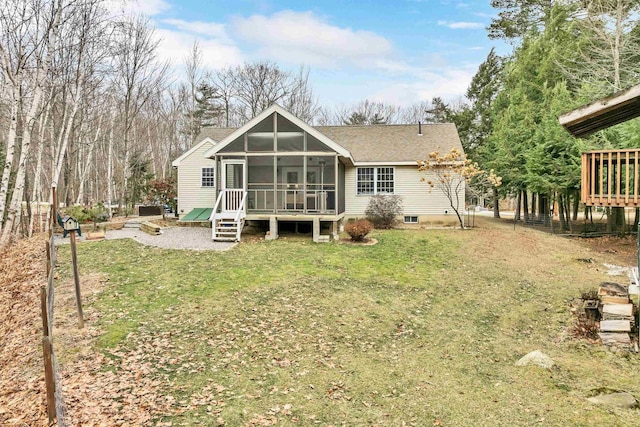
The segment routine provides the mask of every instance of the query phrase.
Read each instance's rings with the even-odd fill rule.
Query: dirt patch
[[[47,425],[47,419],[41,339],[43,335],[40,308],[40,287],[46,284],[46,273],[45,238],[43,234],[29,239],[19,240],[0,252],[0,284],[0,348],[0,425]]]
[[[626,265],[637,265],[637,241],[636,236],[631,235],[626,237],[608,236],[593,238],[579,238],[577,239],[592,250],[598,253],[615,255],[619,259],[623,260]]]

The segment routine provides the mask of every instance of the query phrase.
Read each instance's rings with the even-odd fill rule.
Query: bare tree
[[[115,72],[114,83],[122,102],[123,139],[122,144],[122,175],[121,202],[127,203],[126,195],[128,179],[130,174],[130,168],[131,140],[134,120],[154,92],[166,84],[165,80],[169,64],[157,64],[156,58],[159,41],[154,35],[154,30],[147,19],[142,16],[136,16],[118,23],[114,57]]]
[[[7,145],[8,149],[0,189],[0,224],[2,228],[0,239],[0,246],[5,245],[9,240],[20,217],[21,205],[24,193],[25,177],[30,150],[32,133],[43,104],[43,95],[50,68],[64,6],[62,0],[47,2],[34,0],[33,2],[12,2],[4,7],[0,19],[2,43],[0,43],[0,62],[2,63],[3,77],[12,83],[11,98],[11,123]],[[6,203],[9,190],[9,177],[12,168],[18,130],[18,113],[21,109],[26,113],[21,119],[20,157],[16,168],[12,194],[8,209]],[[25,70],[31,70],[27,76]],[[6,212],[6,221],[2,222]]]
[[[399,107],[381,102],[374,102],[366,99],[350,107],[342,107],[339,113],[339,120],[341,124],[350,125],[361,125],[390,124],[397,123],[400,111]]]
[[[192,144],[200,131],[200,126],[195,117],[197,106],[197,97],[198,87],[203,77],[202,62],[202,52],[198,42],[194,41],[192,48],[184,60],[184,67],[187,79],[186,86],[186,91],[188,95],[186,99],[186,106],[188,118],[188,133],[190,140],[190,144]]]
[[[221,101],[224,114],[224,127],[230,127],[230,118],[232,114],[232,107],[233,101],[236,95],[236,88],[234,84],[235,80],[233,69],[228,68],[224,68],[206,76],[207,80],[212,86],[216,88]],[[222,126],[222,122],[217,125]]]
[[[580,63],[574,64],[566,70],[566,74],[569,79],[581,78],[581,83],[588,82],[594,87],[602,87],[602,82],[606,82],[607,86],[602,88],[602,95],[617,91],[629,84],[636,83],[639,74],[637,67],[638,53],[640,49],[640,31],[638,31],[638,16],[640,12],[640,3],[636,0],[589,0],[583,2],[584,8],[581,15],[582,19],[578,20],[579,27],[585,32],[584,43],[578,44],[580,55]]]
[[[234,76],[235,98],[238,104],[240,114],[245,122],[249,120],[274,103],[279,103],[291,109],[299,109],[298,113],[309,117],[303,117],[309,121],[313,119],[312,115],[316,113],[315,100],[308,84],[308,74],[303,68],[297,76],[282,70],[275,64],[267,61],[252,63],[247,63],[234,69]]]

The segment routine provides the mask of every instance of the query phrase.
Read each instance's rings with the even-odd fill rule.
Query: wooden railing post
[[[73,268],[74,274],[75,292],[77,308],[78,318],[78,326],[81,330],[84,326],[83,311],[82,306],[80,286],[77,257],[76,248],[75,230],[71,230],[69,234],[70,235],[71,251]]]
[[[52,352],[51,341],[49,337],[49,327],[46,290],[44,286],[41,289],[41,309],[43,328],[42,346],[44,363],[47,409],[48,419],[50,423],[56,418],[55,387],[52,359]]]

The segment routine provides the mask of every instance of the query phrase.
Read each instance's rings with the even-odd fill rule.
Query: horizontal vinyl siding
[[[433,173],[418,172],[417,164],[414,166],[395,166],[395,194],[401,196],[403,201],[403,215],[444,215],[446,210],[450,214],[455,215],[450,206],[448,198],[437,188],[431,188],[426,180],[436,180]],[[356,167],[347,167],[345,173],[345,186],[346,208],[345,215],[350,216],[363,216],[371,196],[356,196]],[[464,190],[460,195],[459,210],[464,209]],[[422,177],[426,181],[421,181]]]
[[[216,191],[215,187],[209,187],[203,188],[201,185],[201,171],[202,167],[215,167],[215,160],[202,157],[204,153],[211,148],[213,144],[204,144],[200,148],[181,161],[178,170],[178,212],[181,217],[195,208],[213,208],[216,200]],[[218,180],[215,184],[218,185]]]

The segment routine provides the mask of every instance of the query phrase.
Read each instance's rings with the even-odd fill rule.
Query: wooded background
[[[303,66],[296,72],[283,70],[276,63],[261,61],[226,69],[208,70],[202,65],[203,50],[195,43],[179,65],[158,60],[159,41],[148,18],[115,14],[100,0],[5,0],[0,11],[0,215],[0,245],[7,243],[13,234],[32,234],[38,202],[49,202],[51,185],[57,187],[60,201],[69,204],[119,206],[122,213],[157,193],[149,190],[173,186],[171,161],[188,149],[203,126],[240,126],[275,101],[308,123],[362,125],[428,122],[455,122],[468,156],[486,169],[492,169],[503,178],[503,186],[495,190],[494,199],[510,195],[519,199],[517,217],[544,214],[557,201],[563,226],[570,227],[569,217],[577,214],[580,180],[580,151],[591,148],[620,148],[640,145],[640,121],[634,120],[578,142],[559,126],[556,116],[572,108],[640,82],[640,1],[624,0],[572,1],[526,0],[491,0],[499,13],[487,30],[492,38],[508,40],[514,51],[504,58],[491,51],[473,79],[464,98],[446,101],[436,98],[405,108],[366,100],[351,106],[320,106],[307,77],[312,70]]]

